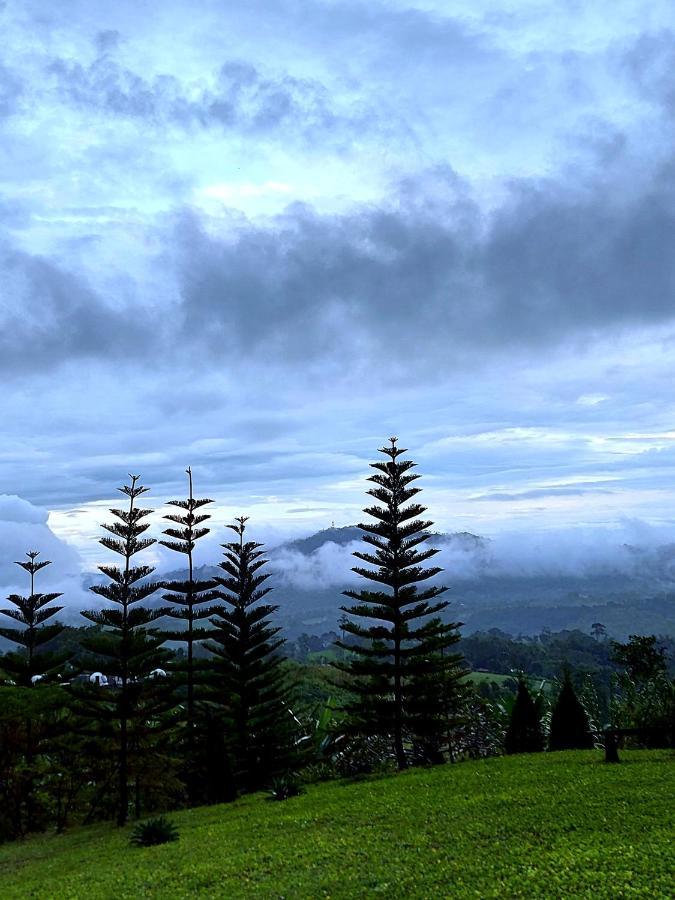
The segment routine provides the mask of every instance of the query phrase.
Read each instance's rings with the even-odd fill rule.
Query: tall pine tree
[[[278,651],[284,642],[278,635],[280,629],[271,625],[269,618],[279,607],[261,602],[272,588],[264,585],[270,574],[260,571],[267,564],[260,543],[244,540],[246,517],[239,517],[228,527],[236,533],[238,540],[223,544],[224,559],[219,565],[224,574],[215,578],[218,585],[218,594],[223,603],[211,621],[215,629],[207,646],[213,655],[213,696],[224,708],[230,739],[230,747],[238,786],[247,791],[260,789],[292,764],[292,718],[287,702],[287,689]]]
[[[30,593],[28,597],[12,594],[7,598],[14,608],[1,608],[0,613],[18,623],[19,627],[12,628],[0,627],[0,636],[20,645],[21,650],[5,654],[0,660],[2,668],[16,684],[29,687],[33,684],[35,679],[53,672],[64,659],[63,655],[45,652],[42,648],[62,631],[65,626],[59,623],[44,624],[64,607],[51,605],[53,601],[60,597],[62,593],[35,593],[35,577],[38,572],[52,563],[48,560],[38,561],[39,551],[30,551],[25,554],[29,560],[16,562],[30,576]]]
[[[171,631],[166,634],[167,639],[184,643],[186,647],[185,661],[174,664],[180,674],[186,693],[186,708],[185,777],[189,798],[193,803],[196,799],[195,730],[196,724],[195,708],[199,671],[194,655],[195,646],[206,637],[207,631],[198,624],[212,615],[213,611],[207,604],[216,598],[213,580],[195,580],[193,553],[197,541],[207,535],[210,529],[202,526],[211,516],[197,511],[214,501],[207,499],[194,499],[192,469],[188,466],[188,499],[169,501],[168,505],[178,508],[182,512],[166,514],[164,518],[176,524],[163,531],[169,540],[160,540],[161,544],[185,557],[187,565],[187,578],[162,583],[169,592],[163,595],[163,599],[172,605],[167,614],[183,623],[182,631]]]
[[[153,566],[132,564],[133,557],[156,542],[143,536],[150,524],[143,521],[153,510],[138,508],[137,499],[149,489],[139,484],[139,476],[130,475],[130,484],[118,488],[129,500],[127,509],[110,509],[116,521],[102,526],[110,535],[100,539],[101,545],[122,557],[122,566],[102,565],[98,567],[110,583],[92,585],[90,590],[111,603],[113,607],[81,612],[84,617],[102,628],[101,632],[83,640],[83,645],[93,656],[110,683],[106,687],[92,686],[79,694],[88,708],[89,716],[108,725],[117,749],[117,824],[123,826],[128,818],[130,776],[135,773],[138,796],[140,754],[148,742],[148,732],[160,721],[166,705],[167,690],[160,680],[151,677],[155,668],[166,664],[167,652],[161,649],[164,638],[148,626],[169,611],[165,608],[150,609],[139,604],[158,590],[159,584],[147,580],[154,570]],[[130,760],[136,764],[132,773]],[[137,798],[136,806],[138,814],[140,802]]]
[[[340,608],[350,616],[342,624],[343,631],[357,638],[357,644],[336,643],[348,654],[347,660],[335,664],[350,675],[354,700],[347,706],[352,730],[363,735],[380,735],[391,739],[398,767],[404,769],[409,761],[406,743],[411,751],[420,746],[432,749],[431,756],[435,758],[445,738],[458,679],[462,676],[461,655],[449,651],[459,639],[458,623],[443,623],[437,614],[448,608],[448,601],[436,600],[447,588],[435,585],[419,588],[442,571],[439,567],[423,567],[439,550],[431,548],[416,549],[430,537],[428,530],[433,523],[420,518],[426,510],[420,503],[407,503],[421,490],[411,485],[419,476],[410,472],[416,463],[399,458],[407,451],[398,447],[395,436],[380,451],[387,459],[370,464],[377,471],[367,479],[375,485],[366,492],[379,503],[364,510],[376,522],[359,525],[368,548],[353,555],[374,568],[354,567],[353,571],[375,585],[372,589],[343,591],[344,595],[355,601],[355,606]]]
[[[49,560],[38,561],[39,551],[27,551],[27,560],[15,563],[30,576],[30,594],[26,596],[12,594],[7,598],[13,607],[0,608],[0,613],[16,622],[18,627],[0,627],[0,635],[18,645],[20,649],[0,656],[0,672],[20,688],[33,688],[44,679],[57,673],[69,654],[45,651],[45,645],[61,633],[65,626],[57,622],[45,623],[64,608],[52,604],[62,593],[35,593],[35,580],[37,573],[51,564]],[[39,708],[34,699],[27,699],[26,714],[18,742],[24,765],[17,776],[14,794],[13,824],[18,833],[36,829],[41,819],[36,787],[36,767],[44,754],[47,735],[43,724],[30,713],[31,707]]]

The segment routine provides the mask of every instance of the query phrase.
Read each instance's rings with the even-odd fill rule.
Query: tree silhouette
[[[565,670],[561,689],[551,714],[549,745],[549,750],[591,749],[594,745],[594,739],[591,732],[588,714],[577,696],[572,683],[569,670]]]
[[[520,677],[518,681],[517,693],[511,712],[509,724],[505,735],[504,748],[507,754],[535,752],[543,751],[545,746],[545,739],[541,723],[540,712],[524,678]]]
[[[607,630],[605,625],[598,622],[596,622],[591,625],[591,633],[594,638],[599,641],[607,637]]]
[[[272,777],[288,768],[292,761],[292,719],[287,703],[287,687],[277,652],[284,642],[278,635],[280,628],[270,625],[269,618],[279,607],[261,602],[272,588],[264,585],[270,574],[261,572],[266,563],[260,543],[244,540],[246,517],[237,517],[234,524],[226,526],[236,533],[238,540],[223,544],[224,559],[219,565],[225,575],[216,577],[219,598],[224,602],[211,620],[214,630],[206,648],[213,654],[213,695],[224,708],[231,739],[230,744],[237,780],[244,790],[256,790],[268,784]]]
[[[159,541],[162,545],[185,556],[187,564],[187,579],[163,582],[163,587],[170,592],[163,594],[163,599],[172,605],[167,614],[183,622],[184,630],[167,632],[165,636],[169,640],[183,642],[186,646],[185,661],[174,664],[174,669],[178,670],[186,687],[186,739],[185,778],[191,802],[196,800],[195,731],[195,713],[197,669],[194,653],[195,645],[207,635],[206,629],[198,627],[198,623],[208,618],[214,611],[205,605],[216,597],[213,580],[194,580],[193,552],[197,541],[207,535],[210,529],[202,526],[211,516],[197,511],[213,501],[209,499],[195,499],[193,495],[193,481],[191,468],[187,467],[188,497],[184,500],[170,500],[168,505],[179,508],[182,512],[166,514],[164,518],[174,523],[177,527],[171,526],[162,532],[170,539]]]
[[[117,744],[118,774],[117,823],[121,826],[127,821],[129,801],[130,752],[139,755],[153,722],[157,722],[165,706],[167,691],[161,680],[150,678],[154,670],[166,662],[168,654],[160,649],[164,638],[147,626],[168,612],[167,608],[149,609],[139,604],[158,590],[158,583],[146,580],[155,567],[144,565],[132,566],[132,558],[155,543],[154,539],[142,536],[150,525],[144,520],[153,510],[138,508],[136,500],[149,489],[138,484],[139,476],[130,475],[131,483],[118,488],[130,500],[127,509],[110,509],[117,522],[101,525],[111,535],[99,539],[103,546],[122,557],[124,566],[100,565],[99,569],[109,580],[109,584],[93,584],[90,589],[114,605],[110,608],[82,611],[83,616],[103,629],[100,633],[87,636],[82,644],[92,655],[109,680],[109,687],[93,686],[79,694],[88,707],[89,716],[110,724]]]
[[[428,530],[433,523],[419,518],[427,509],[416,502],[406,505],[421,489],[410,486],[419,476],[410,472],[415,465],[414,461],[398,459],[407,451],[397,446],[397,438],[391,437],[389,445],[379,450],[388,459],[370,464],[377,471],[367,479],[376,485],[366,492],[380,503],[363,511],[377,521],[370,524],[359,524],[365,542],[372,550],[354,552],[354,556],[376,568],[353,567],[353,571],[376,585],[376,589],[348,590],[343,594],[355,601],[355,605],[340,609],[354,618],[365,620],[364,625],[347,618],[342,624],[342,630],[358,639],[356,643],[336,642],[348,655],[347,660],[337,662],[336,666],[350,675],[354,701],[347,706],[352,729],[363,734],[375,734],[391,737],[398,768],[408,766],[405,740],[428,747],[440,745],[458,679],[461,675],[461,656],[448,650],[459,640],[458,625],[443,623],[437,615],[448,607],[448,602],[436,600],[447,589],[441,586],[417,587],[442,572],[440,567],[423,567],[439,550],[431,548],[417,550],[430,536]]]
[[[630,635],[627,643],[611,641],[612,659],[624,667],[629,678],[637,682],[648,682],[666,674],[667,666],[665,650],[655,635]]]
[[[19,687],[32,688],[45,678],[56,673],[69,654],[49,652],[44,649],[46,644],[61,633],[65,626],[59,623],[44,624],[64,608],[51,604],[63,594],[59,593],[35,593],[35,578],[37,573],[52,563],[48,560],[38,561],[39,551],[27,551],[27,560],[15,562],[30,576],[30,593],[27,597],[12,593],[7,599],[13,607],[0,608],[0,613],[16,622],[17,628],[0,627],[0,635],[20,646],[18,651],[10,652],[0,657],[0,671]],[[17,781],[16,804],[14,811],[15,825],[20,834],[23,830],[23,809],[25,805],[25,827],[29,830],[35,829],[39,817],[36,793],[36,764],[44,748],[45,731],[29,710],[33,704],[29,702],[26,706],[27,713],[23,721],[23,734],[19,741],[25,765]]]
[[[38,572],[52,563],[48,560],[38,561],[39,551],[27,551],[28,560],[15,563],[30,575],[30,594],[26,597],[14,594],[7,598],[14,608],[0,608],[0,613],[17,622],[19,627],[12,628],[0,627],[0,636],[20,645],[23,650],[5,654],[0,660],[3,670],[19,685],[30,687],[36,679],[55,670],[64,659],[63,655],[45,652],[41,648],[59,634],[65,626],[60,623],[44,624],[52,617],[62,610],[62,606],[52,606],[53,601],[60,597],[62,593],[35,593],[35,577]]]

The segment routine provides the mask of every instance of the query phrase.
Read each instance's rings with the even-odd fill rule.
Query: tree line
[[[0,657],[0,839],[54,826],[61,830],[70,822],[112,818],[120,825],[149,811],[232,800],[241,792],[257,791],[280,779],[292,780],[301,769],[309,779],[370,771],[380,765],[404,768],[494,752],[544,748],[543,714],[523,677],[514,705],[501,717],[466,679],[467,669],[458,647],[461,623],[447,621],[448,606],[433,558],[439,550],[429,545],[431,523],[417,497],[415,465],[392,437],[371,467],[367,521],[360,524],[364,547],[354,553],[364,588],[346,591],[329,690],[318,713],[302,716],[297,674],[284,658],[284,640],[272,619],[278,607],[267,601],[271,588],[263,546],[249,537],[244,515],[227,526],[234,534],[223,544],[218,576],[204,580],[196,579],[193,556],[197,543],[209,533],[210,499],[194,497],[192,471],[187,469],[187,497],[170,501],[161,543],[186,561],[183,577],[166,582],[153,579],[153,567],[139,561],[156,540],[148,535],[150,510],[141,504],[147,489],[134,474],[120,489],[125,502],[113,509],[100,542],[114,557],[98,568],[105,581],[90,586],[103,605],[81,613],[90,624],[80,635],[77,657],[58,643],[65,626],[58,621],[60,593],[38,593],[35,582],[49,562],[33,550],[18,564],[29,577],[29,594],[12,594],[0,613],[13,622],[0,628],[0,635],[19,646]],[[592,720],[567,677],[558,696],[568,714],[549,730],[576,747],[593,744]],[[532,730],[532,708],[540,728],[535,742],[517,737]]]

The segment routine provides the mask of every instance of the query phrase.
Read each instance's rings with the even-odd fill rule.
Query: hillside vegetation
[[[0,895],[4,898],[157,898],[224,897],[304,898],[374,896],[398,897],[669,898],[675,895],[675,851],[673,839],[675,768],[672,751],[624,751],[621,765],[606,765],[597,751],[496,758],[419,770],[350,783],[332,782],[308,787],[306,794],[276,804],[253,794],[233,804],[187,810],[171,815],[180,830],[179,842],[145,849],[129,847],[130,828],[116,829],[108,825],[80,829],[60,837],[46,835],[0,847]]]

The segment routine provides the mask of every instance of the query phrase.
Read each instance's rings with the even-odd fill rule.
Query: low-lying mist
[[[621,575],[631,578],[652,579],[659,584],[675,579],[675,536],[670,529],[655,527],[638,520],[624,520],[616,526],[551,530],[536,532],[502,532],[489,538],[464,532],[446,535],[434,534],[428,544],[440,549],[433,563],[443,568],[442,579],[448,581],[474,581],[486,578],[538,578],[547,577],[596,578]],[[326,532],[328,541],[309,553],[282,544],[272,556],[274,570],[281,580],[299,589],[326,588],[356,583],[359,579],[350,569],[359,562],[351,554],[360,547],[359,539],[340,542],[339,529],[336,535]]]
[[[537,532],[505,531],[487,537],[468,533],[432,534],[429,543],[440,550],[433,562],[444,570],[437,580],[460,587],[495,579],[504,584],[510,579],[592,579],[597,581],[621,578],[647,592],[668,589],[675,579],[675,533],[671,527],[651,525],[637,519],[625,519],[614,525],[542,530]],[[29,588],[25,575],[14,563],[25,558],[26,550],[39,550],[43,559],[51,559],[53,564],[38,574],[37,591],[63,591],[64,617],[77,620],[77,611],[101,603],[86,587],[98,577],[95,569],[83,572],[82,560],[75,547],[55,534],[48,525],[48,512],[16,496],[0,495],[0,596],[5,597],[10,593],[27,593]],[[363,547],[357,527],[327,529],[305,539],[284,541],[268,549],[270,582],[281,590],[306,594],[313,591],[339,591],[359,584],[359,577],[351,571],[358,563],[352,552]],[[144,561],[156,563],[159,578],[181,570],[182,558],[156,544]],[[215,566],[221,558],[220,544],[231,539],[231,534],[217,525],[201,549],[200,564]],[[149,533],[159,538],[161,526],[155,521]],[[114,562],[107,551],[101,551],[107,562]],[[257,539],[256,528],[251,528],[251,539]]]

